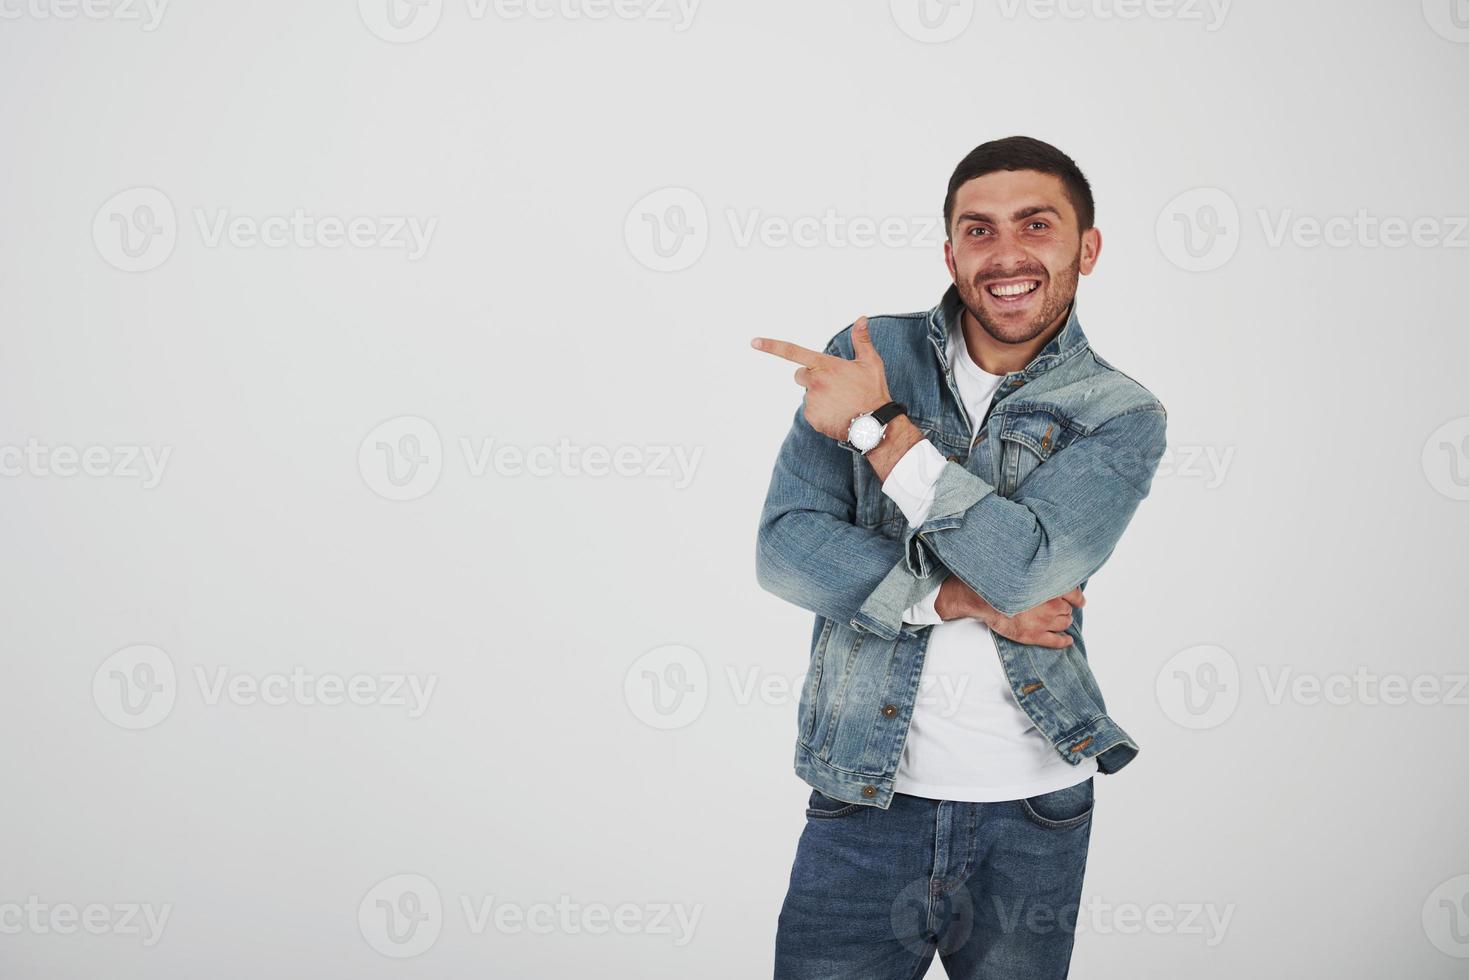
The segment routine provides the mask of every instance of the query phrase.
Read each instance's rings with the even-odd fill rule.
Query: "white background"
[[[1,457],[3,682],[0,686],[0,973],[11,978],[765,976],[807,792],[790,767],[812,617],[757,588],[753,537],[771,466],[800,396],[787,365],[747,347],[757,333],[818,347],[858,315],[928,309],[948,285],[934,224],[951,168],[978,142],[1024,132],[1068,151],[1092,180],[1105,246],[1078,308],[1095,348],[1158,394],[1169,410],[1172,454],[1113,559],[1088,587],[1087,644],[1113,715],[1143,746],[1131,767],[1101,780],[1073,976],[1461,976],[1469,950],[1463,558],[1469,539],[1469,419],[1464,322],[1469,31],[1448,1],[1332,3],[957,3],[877,2],[536,2],[533,9],[448,0],[386,16],[388,0],[171,4],[155,22],[143,7],[0,2]],[[435,685],[426,704],[322,704],[292,689],[278,705],[215,689],[293,673],[387,687],[395,674]],[[623,471],[475,469],[469,445],[625,449]],[[302,231],[271,247],[209,233],[221,217],[247,229],[298,211],[313,222],[366,218],[363,243],[330,247]],[[169,910],[161,937],[128,930],[117,905]],[[393,486],[386,463],[418,435],[419,481]],[[538,930],[466,916],[489,898],[543,923]],[[422,255],[392,246],[395,217],[433,227]],[[386,935],[379,899],[422,916],[411,939]],[[109,909],[97,935],[65,924],[95,902]],[[1370,679],[1390,675],[1421,692],[1397,704]],[[1382,245],[1380,223],[1418,227],[1418,240]],[[93,451],[91,471],[64,475],[66,449]],[[157,481],[126,458],[168,451]],[[626,932],[588,926],[625,904]],[[1342,216],[1330,245],[1310,229]],[[890,219],[886,243],[856,231]]]

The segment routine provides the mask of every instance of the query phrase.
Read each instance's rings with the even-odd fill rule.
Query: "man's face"
[[[990,336],[1005,344],[1022,344],[1040,335],[1060,317],[1075,295],[1079,274],[1090,274],[1100,250],[1100,235],[1095,228],[1082,232],[1060,177],[1029,170],[993,172],[963,183],[956,195],[945,254],[949,270],[966,308]]]

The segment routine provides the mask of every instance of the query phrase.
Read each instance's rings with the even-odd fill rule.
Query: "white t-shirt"
[[[1073,767],[1060,756],[1019,707],[1004,671],[990,629],[973,617],[942,622],[933,608],[938,589],[904,613],[905,622],[932,625],[914,710],[895,781],[894,791],[929,798],[976,802],[991,802],[1028,798],[1082,782],[1097,772],[1094,758]],[[884,482],[882,491],[897,503],[912,527],[921,526],[933,501],[933,487],[947,459],[926,438],[908,449]],[[965,407],[977,427],[1004,377],[986,373],[969,357],[961,326],[949,328],[948,354]]]

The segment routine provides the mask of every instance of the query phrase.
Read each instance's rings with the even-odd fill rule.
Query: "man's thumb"
[[[859,359],[876,352],[871,341],[868,328],[868,319],[865,315],[855,321],[851,332],[853,344],[854,356]]]

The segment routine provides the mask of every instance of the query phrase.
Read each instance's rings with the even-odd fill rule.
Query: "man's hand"
[[[805,388],[804,416],[815,430],[835,440],[845,439],[852,419],[857,415],[875,410],[891,400],[886,380],[884,364],[870,341],[867,317],[859,317],[853,326],[851,333],[854,355],[851,360],[810,350],[792,343],[760,337],[752,339],[750,346],[801,365],[794,375],[795,382]]]
[[[1004,616],[952,573],[943,582],[935,602],[935,610],[944,621],[967,617],[980,619],[995,632],[1018,643],[1054,648],[1063,648],[1072,645],[1072,637],[1064,632],[1072,622],[1072,608],[1084,607],[1085,597],[1079,588],[1044,602],[1012,617]]]

